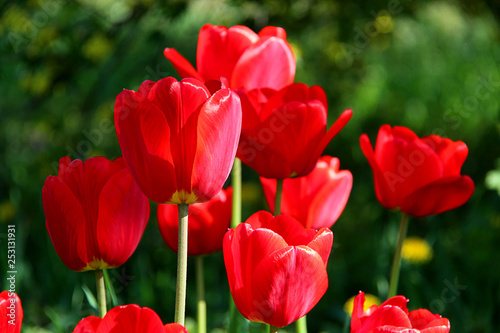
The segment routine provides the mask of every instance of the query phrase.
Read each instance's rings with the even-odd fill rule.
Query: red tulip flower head
[[[341,214],[344,209],[350,194],[353,180],[351,172],[347,170],[339,171],[340,161],[336,158],[328,156],[323,156],[318,161],[313,171],[306,176],[294,178],[285,179],[283,183],[283,194],[281,204],[281,213],[295,218],[303,224],[305,228],[310,228],[319,229],[323,227],[331,228]],[[274,212],[277,179],[260,178],[263,188],[267,203],[270,208],[271,212]]]
[[[20,333],[23,319],[23,311],[20,299],[15,292],[5,291],[0,293],[0,332],[9,333]]]
[[[425,309],[420,309],[409,312],[406,305],[408,301],[404,296],[395,296],[382,303],[380,306],[374,305],[364,312],[363,307],[365,300],[363,291],[354,298],[353,310],[351,318],[351,333],[370,333],[374,332],[395,333],[446,333],[450,331],[450,323],[448,319],[444,318],[437,314],[433,314],[429,311]]]
[[[206,201],[216,195],[221,189],[230,172],[235,156],[241,128],[241,104],[238,96],[229,89],[221,89],[212,94],[203,83],[195,79],[185,79],[179,82],[170,76],[157,82],[146,81],[141,85],[138,92],[125,90],[117,96],[115,106],[115,124],[119,143],[126,162],[133,176],[144,193],[152,200],[159,203],[184,203],[189,204]]]
[[[72,270],[79,271],[110,268],[122,265],[131,255],[135,250],[141,238],[149,217],[149,201],[136,184],[122,158],[110,161],[103,157],[94,157],[83,162],[79,160],[71,161],[69,157],[62,157],[59,162],[59,171],[57,176],[49,176],[44,183],[42,196],[44,210],[46,218],[46,228],[57,253],[65,265]]]
[[[326,146],[337,133],[345,126],[352,116],[352,110],[345,111],[327,132],[327,102],[324,90],[318,86],[309,87],[300,83],[296,83],[277,91],[266,89],[254,90],[247,93],[240,91],[243,110],[243,121],[241,137],[238,149],[238,157],[246,164],[257,172],[261,177],[283,179],[291,177],[307,175],[313,169]]]
[[[133,305],[118,306],[109,311],[102,319],[98,317],[92,316],[87,317],[81,320],[75,328],[73,333],[188,333],[187,329],[183,326],[177,323],[164,325],[158,315],[152,310],[145,307],[141,309],[138,305],[132,304]]]
[[[447,211],[460,206],[467,202],[474,192],[474,184],[470,177],[461,175],[461,168],[468,154],[468,149],[465,143],[444,138],[434,135],[420,138],[408,128],[396,126],[392,128],[388,125],[383,125],[379,131],[376,146],[374,151],[367,135],[363,134],[360,139],[361,148],[373,171],[376,195],[380,203],[388,209],[400,208],[402,212],[418,217],[422,217]]]
[[[221,76],[229,80],[229,87],[236,89],[241,88],[247,90],[259,88],[266,88],[279,89],[292,83],[294,79],[296,65],[292,49],[286,41],[286,32],[283,28],[267,26],[257,34],[247,27],[238,25],[229,28],[222,26],[217,26],[206,23],[200,30],[197,49],[197,70],[181,55],[173,48],[165,49],[164,54],[171,62],[182,78],[193,77],[203,82],[211,80],[220,80]]]
[[[196,203],[189,206],[188,219],[189,217],[188,230],[188,254],[193,256],[198,255],[209,254],[222,249],[223,238],[230,225],[232,208],[232,188],[227,188],[226,190],[222,189],[217,195],[208,201],[201,203]],[[178,210],[176,205],[168,204],[159,204],[157,210],[158,222],[161,234],[163,239],[170,249],[176,252],[178,251]]]
[[[333,241],[333,234],[328,228],[323,228],[318,231],[311,229],[306,229],[296,220],[292,217],[281,215],[274,217],[268,212],[261,211],[252,215],[247,221],[228,231],[225,236],[223,246],[224,258],[229,284],[233,299],[237,308],[244,317],[251,321],[262,322],[278,327],[283,327],[297,320],[309,312],[317,303],[327,290],[328,282],[326,267]]]

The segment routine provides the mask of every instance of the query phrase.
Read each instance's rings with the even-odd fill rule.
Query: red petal
[[[98,327],[102,320],[101,318],[94,316],[90,316],[85,318],[84,318],[78,323],[73,332],[74,333],[97,333],[98,331]]]
[[[247,318],[251,318],[256,306],[252,295],[253,281],[253,273],[256,266],[263,260],[272,253],[287,246],[283,238],[272,231],[268,229],[260,229],[254,230],[249,223],[240,223],[236,229],[231,229],[225,234],[223,245],[224,259],[230,288],[233,299],[240,313]],[[266,216],[256,212],[253,219]]]
[[[321,155],[326,147],[330,142],[344,127],[348,123],[352,116],[353,112],[349,108],[343,112],[330,128],[317,147],[315,154],[318,158]]]
[[[364,305],[365,301],[364,292],[360,291],[356,297],[354,298],[353,305],[353,310],[351,316],[351,333],[357,333],[361,327],[362,323],[364,320]]]
[[[401,205],[401,210],[409,214],[420,217],[441,213],[459,207],[468,201],[472,195],[475,188],[474,183],[470,177],[466,176],[455,176],[441,179],[440,179],[419,189],[404,199]]]
[[[192,180],[192,172],[196,149],[197,135],[196,130],[198,121],[198,117],[200,110],[210,95],[206,87],[199,81],[191,78],[183,80],[179,82],[172,78],[167,78],[159,81],[155,87],[153,87],[148,97],[163,112],[170,131],[170,135],[167,142],[170,146],[176,177],[176,192],[183,192],[178,203],[185,202],[186,198],[183,196],[190,197],[193,185]]]
[[[412,324],[412,327],[421,330],[429,326],[428,324],[432,322],[437,319],[441,318],[441,316],[437,314],[432,314],[429,310],[425,309],[419,309],[417,310],[411,311],[409,314],[409,318]]]
[[[170,61],[181,78],[193,77],[203,82],[203,79],[189,61],[182,56],[178,51],[172,48],[164,48],[164,56]]]
[[[167,324],[164,326],[165,332],[166,333],[188,333],[187,329],[183,326],[180,324],[174,323],[170,323],[172,324]]]
[[[241,128],[242,115],[241,114],[241,106],[239,98],[235,93],[228,89],[222,89],[213,95],[202,108],[199,115],[197,134],[196,156],[194,158],[194,167],[192,179],[193,190],[200,202],[208,200],[219,192],[230,173],[237,150]]]
[[[314,166],[319,156],[314,155],[315,149],[324,135],[326,127],[326,111],[322,103],[314,99],[306,104],[298,101],[289,102],[276,110],[263,121],[258,127],[251,129],[243,129],[239,155],[243,162],[259,173],[261,177],[284,179],[294,175],[304,175],[310,172]],[[255,154],[246,154],[252,150]]]
[[[110,267],[116,267],[122,265],[130,256],[135,250],[142,236],[148,220],[150,211],[148,199],[140,190],[126,168],[112,176],[102,190],[99,201],[99,217],[97,225],[97,237],[102,258]]]
[[[309,229],[305,229],[303,225],[299,221],[294,218],[290,216],[280,215],[268,220],[264,220],[260,228],[266,228],[272,230],[281,236],[285,240],[288,245],[307,245],[316,238],[318,234],[316,230]]]
[[[285,29],[284,29],[280,27],[269,26],[265,27],[258,33],[259,37],[268,36],[273,36],[278,37],[284,40],[286,40],[286,36],[287,36]]]
[[[177,187],[175,173],[170,146],[170,130],[163,113],[150,101],[139,93],[125,89],[116,99],[115,108],[115,127],[122,152],[132,175],[143,192],[153,201],[162,203],[170,200]]]
[[[327,264],[329,256],[330,255],[333,243],[333,235],[332,231],[327,228],[323,228],[316,232],[316,236],[314,238],[307,246],[315,251],[319,254],[323,261],[325,268]]]
[[[360,138],[360,145],[363,153],[367,159],[371,167],[373,173],[374,181],[374,185],[377,198],[381,204],[385,207],[389,209],[393,209],[399,206],[400,198],[396,196],[389,186],[389,184],[393,178],[391,176],[392,173],[387,173],[383,174],[380,168],[375,159],[375,154],[372,146],[367,135],[363,134]]]
[[[130,305],[120,306],[114,308],[108,312],[99,325],[97,333],[130,333],[143,332],[147,333],[160,332],[164,332],[164,326],[161,320],[155,312],[148,308],[141,308],[134,304]]]
[[[11,333],[20,333],[23,319],[24,316],[21,301],[17,294],[15,292],[5,291],[0,292],[0,314],[2,317],[0,320],[0,332]],[[13,308],[16,313],[13,317],[12,313]],[[11,276],[5,275],[6,279],[7,279]]]
[[[198,72],[205,81],[213,79],[218,80],[222,77],[224,77],[231,81],[235,65],[242,54],[247,48],[258,40],[258,36],[250,28],[243,26],[234,26],[229,29],[225,27],[206,24],[200,30],[197,48],[197,64]]]
[[[323,156],[319,160],[315,169],[306,177],[311,184],[310,187],[314,187],[315,183],[317,187],[308,208],[308,212],[306,226],[316,229],[323,227],[331,228],[343,211],[347,203],[352,187],[353,180],[351,172],[347,170],[339,171],[339,159],[327,156]]]
[[[327,290],[328,284],[326,269],[318,253],[304,246],[286,247],[265,258],[255,269],[253,277],[252,299],[255,305],[253,313],[249,315],[249,319],[256,319],[277,327],[283,327],[297,320],[309,312],[317,303]]]
[[[369,333],[375,331],[376,328],[380,328],[382,326],[390,326],[390,330],[388,327],[385,332],[401,332],[396,329],[404,328],[407,329],[412,329],[411,324],[406,313],[400,307],[396,306],[387,305],[385,306],[381,306],[376,310],[369,316],[364,320],[360,328],[356,333]]]
[[[81,205],[68,186],[58,176],[51,176],[46,179],[42,192],[42,198],[44,210],[46,218],[46,228],[53,245],[57,253],[65,265],[69,268],[76,271],[81,271],[87,266],[86,239],[85,227],[86,223],[84,213]]]
[[[422,141],[429,145],[438,155],[443,165],[444,176],[446,177],[460,174],[461,168],[468,154],[468,148],[464,143],[460,141],[454,142],[447,138],[442,138],[436,135],[433,135],[422,138]]]
[[[439,179],[443,176],[443,167],[437,155],[429,147],[419,140],[408,142],[395,138],[395,140],[384,145],[380,150],[375,152],[378,165],[383,172],[392,172],[397,178],[394,182],[388,185],[394,190],[394,195],[399,196],[400,200],[404,200],[404,198],[423,186]]]
[[[246,49],[237,62],[232,75],[230,83],[232,88],[241,88],[248,90],[267,87],[278,90],[292,83],[294,79],[296,64],[292,49],[288,43],[282,38],[270,36],[262,36],[259,41]]]

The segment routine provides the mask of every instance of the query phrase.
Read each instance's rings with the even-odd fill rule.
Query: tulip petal
[[[306,227],[318,229],[322,227],[332,227],[343,211],[347,203],[352,187],[353,180],[351,172],[347,170],[338,171],[338,165],[335,173],[331,168],[324,171],[329,172],[329,178],[325,177],[323,179],[323,186],[316,194],[313,201],[311,203],[308,212]]]
[[[282,327],[294,322],[309,312],[317,303],[327,290],[328,284],[326,269],[320,256],[313,250],[305,246],[283,248],[264,259],[255,269],[253,277],[252,299],[254,303],[254,311],[249,315],[250,319],[256,319],[277,327]]]
[[[176,183],[176,190],[179,194],[179,201],[175,200],[169,200],[175,203],[187,202],[186,199],[192,197],[191,193],[192,183],[192,172],[195,155],[197,148],[197,138],[196,131],[199,113],[201,108],[207,100],[210,94],[207,88],[199,81],[191,78],[185,79],[179,82],[173,78],[166,78],[159,81],[151,90],[148,97],[163,113],[170,130],[170,136],[166,142],[170,147],[173,163],[175,165]]]
[[[313,171],[306,176],[302,177],[292,178],[284,180],[281,207],[281,212],[286,215],[292,216],[301,222],[304,227],[318,229],[322,227],[331,227],[341,214],[347,202],[352,186],[352,175],[348,170],[339,171],[339,159],[328,156],[323,156],[318,161]],[[274,204],[276,188],[276,179],[260,178],[266,200],[271,212],[274,212]]]
[[[447,320],[446,318],[442,318],[440,315],[431,313],[429,310],[425,309],[420,309],[412,311],[411,311],[408,316],[412,324],[412,327],[421,330],[428,327],[431,327],[431,323],[432,323],[436,320],[440,319],[444,319]]]
[[[273,36],[286,40],[287,34],[286,35],[286,30],[280,27],[270,26],[266,26],[268,27],[265,27],[258,33],[259,37],[268,36]]]
[[[181,78],[193,77],[201,81],[205,81],[187,59],[184,58],[178,51],[173,48],[164,48],[164,56],[170,61]]]
[[[176,323],[172,323],[170,324],[166,324],[164,327],[165,333],[188,333],[187,329],[183,326],[180,324]]]
[[[227,179],[229,175],[236,154],[241,128],[242,115],[241,114],[241,106],[239,98],[235,93],[228,89],[222,89],[210,97],[210,98],[203,106],[199,115],[197,134],[196,156],[194,158],[194,168],[192,176],[192,188],[199,202],[206,201],[218,193]]]
[[[317,149],[315,153],[317,157],[321,156],[326,147],[335,136],[342,130],[352,117],[353,111],[350,109],[348,109],[343,112],[330,128],[327,132],[325,136],[321,140],[321,142],[317,145]]]
[[[98,327],[102,320],[101,318],[94,316],[90,316],[85,318],[84,318],[78,323],[73,332],[74,333],[97,333],[98,331]]]
[[[468,201],[472,195],[475,188],[474,183],[470,177],[460,175],[440,179],[420,188],[404,199],[401,204],[402,211],[417,217],[421,217],[441,213],[459,207]]]
[[[258,35],[247,27],[238,25],[230,28],[206,24],[201,29],[199,35],[197,49],[197,67],[199,75],[206,81],[213,79],[219,80],[221,76],[231,80],[236,63],[242,54],[247,48],[258,40]]]
[[[311,154],[312,147],[316,147],[324,135],[326,126],[326,111],[322,103],[314,99],[306,104],[298,101],[290,102],[279,108],[265,119],[258,127],[251,129],[243,129],[239,155],[244,163],[258,172],[261,177],[283,179],[295,175],[304,175],[310,172],[316,163],[318,156]],[[246,154],[252,148],[255,155]],[[255,158],[258,153],[260,158]]]
[[[81,204],[67,185],[61,179],[56,176],[52,176],[47,178],[43,187],[42,194],[43,205],[46,218],[46,227],[54,248],[64,264],[69,268],[76,271],[80,271],[85,268],[87,259],[86,248],[85,216]]]
[[[252,274],[256,266],[263,260],[272,253],[287,246],[282,237],[268,229],[260,229],[254,230],[249,223],[243,223],[238,225],[236,229],[230,229],[226,234],[223,241],[224,259],[231,293],[236,306],[241,313],[247,318],[253,312],[254,304],[252,293],[252,286],[254,283]]]
[[[370,165],[373,174],[374,180],[374,185],[377,198],[382,205],[388,209],[392,209],[396,208],[399,204],[399,198],[393,195],[393,191],[388,185],[391,181],[393,179],[392,172],[386,171],[388,172],[383,173],[376,161],[375,157],[375,153],[368,137],[365,133],[360,138],[360,144],[362,151]]]
[[[232,88],[242,88],[246,90],[250,90],[264,87],[278,90],[292,83],[294,79],[296,66],[295,59],[293,52],[289,44],[283,38],[266,35],[263,35],[257,42],[246,49],[239,59],[234,68],[230,83]]]
[[[407,315],[404,310],[397,306],[387,305],[385,306],[381,306],[368,317],[364,320],[362,325],[356,333],[368,333],[376,331],[375,328],[380,328],[385,326],[392,327],[393,331],[392,332],[405,332],[406,330],[400,331],[394,330],[394,328],[412,329],[411,323]],[[385,332],[390,332],[390,330]],[[406,331],[407,332],[412,332],[411,331]]]
[[[2,317],[0,320],[0,332],[9,333],[20,333],[24,316],[21,300],[15,292],[8,290],[0,292],[0,314]],[[15,311],[15,317],[11,316],[12,312],[10,311]],[[6,276],[7,278],[10,276]]]
[[[149,216],[149,202],[147,198],[140,190],[127,169],[123,169],[110,178],[102,190],[99,200],[99,216],[97,224],[97,238],[102,259],[109,267],[116,267],[122,265],[130,256],[135,250],[144,232]]]
[[[312,241],[307,244],[307,246],[318,253],[322,259],[325,267],[325,269],[330,255],[333,243],[333,239],[334,239],[332,231],[327,228],[323,228],[316,232],[316,235]]]
[[[153,201],[163,203],[170,200],[177,187],[175,173],[170,146],[170,130],[163,113],[151,102],[139,93],[129,90],[125,90],[117,96],[115,106],[115,123],[118,140],[129,170],[143,192]]]
[[[429,145],[436,153],[439,157],[443,165],[444,177],[446,177],[460,174],[461,168],[468,154],[468,148],[464,142],[460,141],[455,142],[447,138],[442,138],[436,135],[431,135],[426,137],[422,138],[422,141]]]
[[[97,333],[119,333],[152,332],[164,332],[164,326],[161,320],[155,312],[148,308],[141,308],[134,304],[131,305],[119,306],[110,310],[102,320],[99,326]]]

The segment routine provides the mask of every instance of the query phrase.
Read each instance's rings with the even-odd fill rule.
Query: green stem
[[[106,300],[106,291],[103,270],[95,270],[95,274],[97,290],[97,297],[99,313],[100,318],[102,318],[106,315],[107,311]]]
[[[178,250],[177,275],[176,297],[175,310],[175,322],[185,326],[185,312],[186,296],[187,274],[187,261],[188,239],[188,209],[189,205],[184,203],[178,204],[179,226],[178,235],[179,233]]]
[[[198,329],[198,333],[207,333],[207,315],[205,295],[204,276],[204,271],[203,256],[198,256],[195,258],[196,268],[196,275],[197,297],[197,309]]]
[[[232,196],[232,209],[231,228],[235,228],[241,223],[242,215],[241,211],[242,211],[241,195],[242,189],[242,164],[241,159],[235,158],[231,174],[231,180],[233,193]],[[238,312],[231,296],[231,294],[229,298],[230,324],[230,331],[236,323],[232,322],[238,317]]]
[[[235,158],[232,170],[231,178],[232,184],[233,193],[232,202],[232,212],[231,227],[235,228],[241,221],[242,212],[241,214],[242,207],[241,202],[242,178],[242,164],[241,159]]]
[[[400,225],[396,247],[393,260],[391,272],[390,282],[389,289],[388,298],[392,297],[396,295],[399,279],[400,270],[401,262],[401,252],[404,240],[405,240],[407,232],[409,219],[409,215],[402,213],[401,218]]]
[[[269,333],[277,333],[278,329],[277,327],[270,325],[269,328]]]
[[[275,200],[275,209],[274,216],[280,215],[281,213],[281,203],[282,199],[283,183],[283,179],[277,179],[276,193]]]
[[[299,318],[296,322],[296,332],[299,333],[307,333],[307,324],[306,315],[302,316],[304,317]]]

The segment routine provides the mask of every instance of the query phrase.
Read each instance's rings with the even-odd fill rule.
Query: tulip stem
[[[278,329],[277,327],[270,325],[269,328],[269,333],[277,333]]]
[[[235,158],[232,170],[231,177],[232,186],[233,190],[232,205],[232,212],[231,227],[235,229],[241,221],[241,215],[242,217],[241,209],[242,211],[241,204],[242,178],[242,164],[241,159]]]
[[[185,324],[185,312],[186,296],[187,274],[187,261],[188,239],[188,204],[180,203],[182,204],[178,204],[179,226],[178,256],[177,269],[176,303],[175,304],[175,322],[184,326]]]
[[[400,271],[401,261],[401,252],[404,240],[405,240],[407,232],[409,219],[409,215],[405,213],[402,213],[401,218],[400,225],[396,247],[393,260],[390,280],[388,298],[395,296],[397,292]]]
[[[299,333],[307,333],[307,324],[306,315],[302,316],[304,317],[299,318],[296,322],[296,332]]]
[[[198,322],[197,324],[198,328],[197,333],[207,333],[207,316],[205,295],[204,276],[204,271],[203,256],[199,255],[201,256],[196,256],[195,260],[196,266],[196,275],[197,297],[197,316]]]
[[[104,270],[99,270],[95,270],[95,274],[97,291],[97,297],[98,305],[99,317],[102,318],[106,315],[107,311],[106,298],[106,294],[105,281],[103,271]]]
[[[274,216],[280,215],[281,213],[281,206],[283,187],[283,179],[277,179],[276,191],[275,202],[275,209]]]
[[[236,228],[241,221],[242,217],[242,206],[241,202],[242,182],[242,163],[239,158],[235,157],[231,173],[231,181],[233,190],[232,199],[232,209],[231,228]],[[230,294],[229,301],[229,308],[231,321],[230,326],[233,324],[232,319],[239,315],[235,305],[231,295]]]

